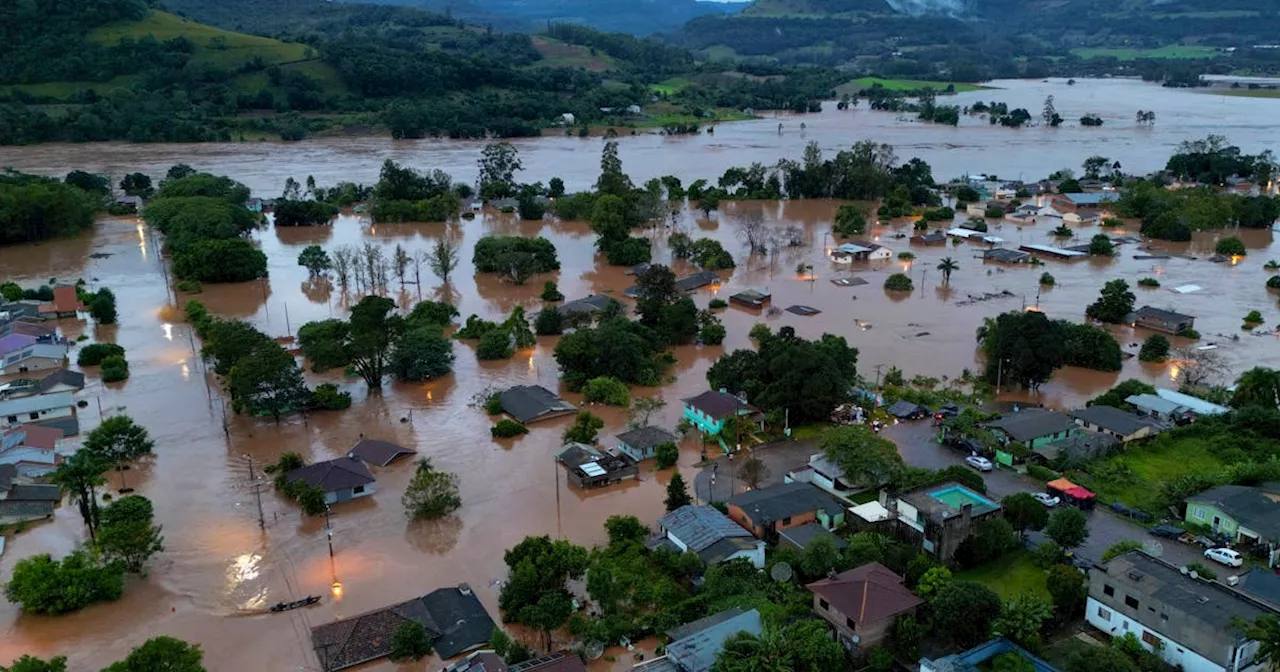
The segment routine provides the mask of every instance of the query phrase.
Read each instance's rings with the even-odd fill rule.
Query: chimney
[[[468,583],[461,583],[458,585],[458,589],[461,594],[465,596],[472,596],[473,594],[472,590]]]

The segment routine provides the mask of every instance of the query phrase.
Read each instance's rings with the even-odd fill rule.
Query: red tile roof
[[[79,301],[75,287],[68,285],[62,285],[54,288],[54,299],[52,303],[41,304],[39,309],[41,313],[68,313],[86,310],[85,306]]]
[[[43,449],[54,449],[58,440],[63,437],[63,432],[60,428],[26,424],[19,427],[21,431],[25,432],[25,437],[23,441],[23,445]]]
[[[858,623],[882,621],[907,611],[923,603],[921,599],[909,591],[903,584],[903,579],[882,564],[872,562],[839,574],[835,578],[817,581],[806,586],[809,590],[828,602],[831,606]]]

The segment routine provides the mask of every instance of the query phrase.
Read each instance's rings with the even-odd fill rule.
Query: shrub
[[[842,238],[860,235],[864,233],[866,228],[866,216],[862,210],[856,206],[850,204],[840,205],[837,210],[833,230],[834,235]]]
[[[504,259],[516,254],[529,254],[532,258],[532,272],[539,273],[552,271],[560,268],[555,247],[550,241],[542,237],[531,239],[518,236],[486,236],[477,241],[473,254],[473,262],[476,272],[487,273],[505,273],[508,269]]]
[[[1005,215],[1005,211],[1003,207],[998,205],[990,205],[985,208],[984,217],[991,218],[1001,218]]]
[[[750,339],[757,341],[761,341],[771,336],[772,333],[769,327],[765,324],[761,323],[756,323],[749,331],[748,335]]]
[[[1200,334],[1196,329],[1188,328],[1178,333],[1179,336],[1189,339],[1193,340],[1197,340],[1201,338]]]
[[[679,452],[678,446],[672,442],[666,442],[655,447],[655,451],[656,465],[658,469],[665,469],[673,466],[678,462]]]
[[[1040,276],[1039,280],[1039,284],[1043,286],[1056,286],[1056,280],[1052,274],[1045,272]]]
[[[726,308],[729,304],[723,299],[718,298],[714,298],[709,301],[708,306],[709,309],[714,310]],[[1280,279],[1280,276],[1277,276],[1277,279]]]
[[[1196,572],[1200,578],[1211,581],[1216,580],[1217,576],[1216,572],[1199,562],[1187,564],[1188,570]]]
[[[503,409],[501,401],[501,394],[498,392],[494,392],[484,399],[483,407],[488,415],[496,415],[502,413]]]
[[[612,265],[629,266],[650,262],[652,258],[651,242],[644,238],[629,236],[610,245],[606,255],[608,263]]]
[[[1259,310],[1251,310],[1242,320],[1247,324],[1260,324],[1264,322],[1264,320]]]
[[[1247,252],[1242,241],[1236,237],[1229,237],[1219,240],[1215,247],[1216,254],[1231,256],[1245,256]]]
[[[558,289],[557,284],[553,281],[548,280],[544,284],[544,289],[540,298],[544,301],[553,302],[563,300],[564,296]]]
[[[117,600],[122,596],[124,584],[124,567],[117,563],[100,566],[89,552],[81,550],[72,553],[60,561],[52,559],[49,554],[34,555],[20,560],[14,565],[11,579],[5,587],[5,596],[11,602],[20,603],[22,610],[31,613],[54,615],[75,611],[95,602]]]
[[[454,333],[454,338],[461,339],[477,339],[482,338],[488,332],[499,329],[499,324],[485,320],[473,314],[468,317],[463,326]]]
[[[1046,482],[1054,480],[1060,477],[1058,473],[1049,468],[1038,465],[1027,465],[1027,474],[1033,478]]]
[[[897,254],[897,257],[899,260],[910,261],[915,259],[915,255],[910,252],[905,251]]]
[[[1141,348],[1139,355],[1140,361],[1149,362],[1162,362],[1167,359],[1170,351],[1170,344],[1167,338],[1159,334],[1154,334],[1147,339]]]
[[[480,339],[476,349],[477,358],[483,360],[493,360],[510,358],[514,351],[512,347],[510,335],[503,329],[498,328],[487,331]]]
[[[117,344],[103,343],[96,343],[82,347],[78,355],[77,362],[79,366],[93,366],[102,364],[107,357],[118,356],[123,357],[125,354],[125,349]]]
[[[1266,283],[1266,287],[1270,289],[1280,289],[1280,275],[1276,275],[1269,278]]]
[[[1160,283],[1157,279],[1149,277],[1145,277],[1137,281],[1137,285],[1144,287],[1156,288],[1160,287]]]
[[[600,402],[607,405],[626,406],[630,405],[630,396],[628,386],[615,378],[603,376],[589,380],[584,388],[584,400],[588,402]]]
[[[331,383],[322,383],[310,394],[309,407],[314,410],[343,410],[350,407],[352,399],[350,393],[341,390],[335,385]]]
[[[417,622],[412,620],[406,620],[393,633],[391,643],[391,649],[388,656],[393,662],[401,662],[409,660],[416,661],[433,652],[431,640],[426,633],[425,628]]]
[[[716,323],[708,323],[699,330],[698,337],[699,341],[705,345],[710,345],[714,346],[722,344],[723,341],[727,334],[726,328],[722,324]]]
[[[884,289],[890,291],[904,291],[908,292],[913,290],[913,283],[911,279],[908,275],[901,273],[895,273],[886,278],[884,285]]]
[[[1111,228],[1118,227],[1123,225],[1123,221],[1117,218],[1113,217],[1106,217],[1102,219],[1101,226],[1104,228]]]
[[[1051,234],[1056,237],[1071,237],[1074,233],[1072,229],[1064,224],[1052,230]]]
[[[189,294],[196,294],[202,292],[202,283],[196,280],[185,279],[183,280],[178,280],[176,284],[176,289],[181,292]]]
[[[101,378],[104,383],[108,383],[117,382],[125,380],[129,377],[129,369],[127,361],[123,355],[113,355],[102,360],[100,370]]]
[[[536,335],[558,335],[563,333],[564,325],[564,317],[557,307],[553,306],[549,306],[538,313],[534,323],[534,330]]]
[[[492,438],[508,438],[517,436],[527,434],[529,430],[524,425],[509,419],[502,419],[490,429]]]

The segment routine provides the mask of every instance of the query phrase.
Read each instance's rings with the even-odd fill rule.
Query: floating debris
[[[831,280],[832,283],[838,286],[845,287],[851,287],[869,284],[869,281],[860,277],[848,277],[844,278],[836,278]]]
[[[822,311],[813,307],[805,305],[793,305],[784,309],[788,312],[799,315],[806,316],[812,316],[821,313]]]
[[[1015,296],[1014,293],[1008,290],[1002,290],[1001,292],[995,293],[984,293],[980,295],[969,294],[967,299],[956,303],[957,306],[961,306],[970,305],[976,303]]]
[[[1134,260],[1166,260],[1173,258],[1169,255],[1134,255]]]
[[[1184,285],[1173,288],[1173,291],[1177,293],[1184,294],[1192,293],[1202,290],[1201,286],[1193,284],[1187,284],[1189,285]]]
[[[110,257],[113,253],[97,252],[89,255],[89,257],[93,259],[101,259]]]

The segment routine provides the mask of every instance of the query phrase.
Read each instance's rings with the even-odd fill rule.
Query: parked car
[[[1061,502],[1060,498],[1046,493],[1040,492],[1042,493],[1034,493],[1033,497],[1043,505],[1050,508],[1057,506]]]
[[[1204,557],[1208,559],[1230,567],[1241,567],[1243,563],[1243,558],[1237,551],[1227,548],[1213,548],[1204,551]]]
[[[993,469],[993,465],[991,461],[984,457],[972,455],[965,458],[965,464],[981,472],[988,472]]]
[[[1115,512],[1141,522],[1149,522],[1153,519],[1151,515],[1138,509],[1130,507],[1121,502],[1114,502],[1109,507]]]
[[[1182,529],[1172,525],[1164,524],[1160,524],[1150,529],[1149,533],[1155,536],[1171,539],[1179,539],[1183,533]]]
[[[939,421],[954,417],[959,414],[959,409],[954,403],[949,403],[944,405],[935,412],[934,418]]]

